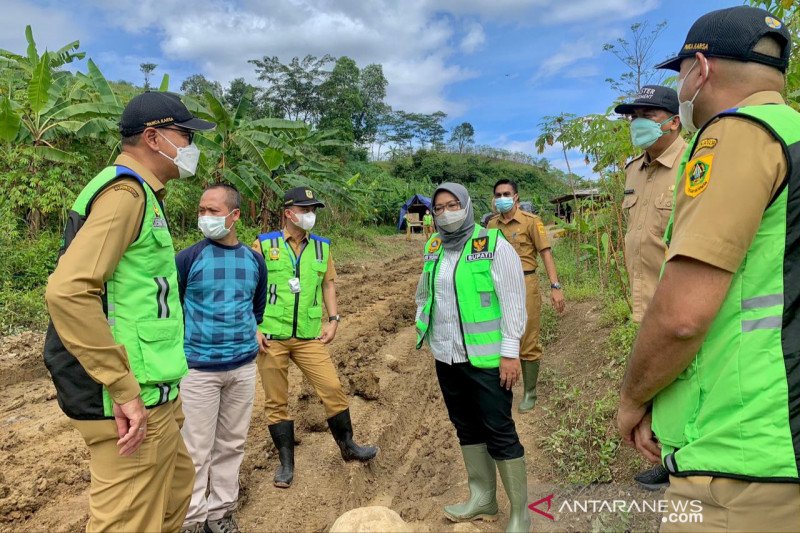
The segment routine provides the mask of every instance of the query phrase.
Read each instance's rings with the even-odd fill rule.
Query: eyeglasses
[[[162,129],[175,131],[179,133],[183,136],[187,138],[190,145],[193,142],[194,132],[190,130],[179,128],[164,127]]]
[[[445,211],[445,209],[448,211],[456,211],[460,209],[461,205],[459,201],[452,201],[446,204],[439,204],[434,206],[433,209],[434,214],[439,215]]]

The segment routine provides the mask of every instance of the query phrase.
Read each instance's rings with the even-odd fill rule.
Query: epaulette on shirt
[[[624,168],[626,169],[634,162],[644,157],[644,156],[646,152],[642,152],[641,154],[633,158],[629,161],[626,163]]]

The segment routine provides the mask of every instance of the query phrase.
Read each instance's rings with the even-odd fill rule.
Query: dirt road
[[[463,466],[454,430],[448,420],[434,374],[432,357],[426,350],[414,351],[414,291],[421,266],[420,241],[406,243],[403,239],[387,238],[388,258],[338,266],[339,307],[344,318],[332,347],[332,356],[351,399],[351,408],[357,441],[380,445],[380,456],[369,465],[343,463],[327,427],[321,405],[295,368],[290,372],[290,411],[295,415],[298,439],[295,482],[289,491],[272,487],[272,478],[277,459],[272,450],[263,409],[263,394],[259,385],[245,460],[241,473],[242,501],[238,519],[244,531],[325,531],[342,512],[364,505],[386,505],[422,531],[452,531],[454,526],[443,519],[440,506],[457,501],[467,493]],[[88,454],[79,436],[58,409],[53,387],[41,362],[42,333],[28,333],[4,339],[0,354],[0,531],[78,531],[85,524],[88,486]],[[546,351],[547,368],[541,386],[541,406],[526,416],[515,414],[521,439],[527,450],[532,502],[557,489],[550,458],[540,451],[541,438],[552,428],[542,421],[540,409],[547,408],[552,375],[579,379],[598,356],[605,333],[597,324],[598,309],[594,303],[574,304],[560,322],[556,343]],[[535,530],[585,529],[593,517],[571,522],[552,522],[534,515]],[[496,523],[471,526],[460,531],[494,531],[505,525],[505,514]],[[506,513],[508,504],[501,488],[498,495],[502,513]],[[609,384],[595,384],[603,393]],[[627,479],[631,470],[626,468],[620,475]],[[648,524],[654,517],[643,517]]]

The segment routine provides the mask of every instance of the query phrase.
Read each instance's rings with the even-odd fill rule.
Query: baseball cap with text
[[[716,57],[764,64],[785,72],[788,65],[791,46],[791,37],[784,23],[767,11],[759,8],[747,6],[740,6],[710,12],[702,16],[693,24],[688,33],[684,45],[676,56],[656,66],[656,68],[679,71],[681,62],[699,52],[708,57]],[[760,39],[768,36],[774,38],[781,48],[780,57],[774,57],[756,52],[753,49]]]

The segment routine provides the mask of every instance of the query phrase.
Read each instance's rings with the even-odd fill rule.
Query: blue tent
[[[397,228],[401,231],[405,229],[406,222],[404,217],[408,212],[417,213],[420,215],[420,220],[423,214],[424,215],[426,210],[432,210],[431,198],[419,194],[415,194],[404,203],[400,210]]]

